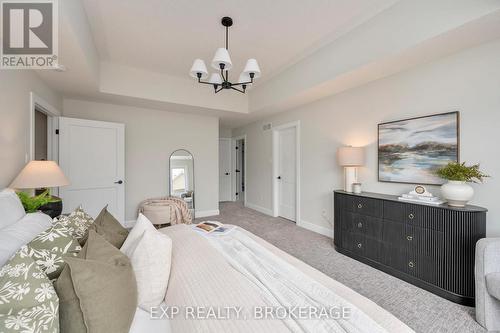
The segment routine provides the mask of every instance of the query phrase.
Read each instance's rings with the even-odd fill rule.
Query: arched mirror
[[[189,151],[182,149],[173,152],[170,157],[169,164],[169,168],[170,196],[180,198],[185,201],[194,219],[195,201],[194,178],[194,159],[192,155]]]

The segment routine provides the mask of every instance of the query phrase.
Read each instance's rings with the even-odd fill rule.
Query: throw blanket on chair
[[[154,198],[145,200],[140,204],[139,208],[139,212],[143,213],[145,209],[145,206],[151,205],[152,206],[162,206],[169,210],[170,214],[170,221],[166,221],[162,224],[170,223],[171,225],[182,224],[192,224],[192,217],[187,205],[185,201],[179,198],[173,197],[162,197],[160,198]],[[155,224],[160,224],[153,221],[151,221]]]

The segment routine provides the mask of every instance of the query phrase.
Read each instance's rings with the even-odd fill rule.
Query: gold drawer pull
[[[408,216],[410,220],[413,220],[415,217],[413,213],[410,213],[412,214],[408,214],[410,215]]]
[[[359,244],[357,245],[360,250],[362,248],[362,244],[361,243],[357,243]]]
[[[413,239],[413,237],[411,236],[407,236],[407,240],[410,241],[414,240]]]
[[[411,260],[408,264],[408,265],[410,268],[414,268],[414,264]]]
[[[359,227],[357,228],[362,228],[363,226],[363,225],[360,221],[357,226]]]
[[[364,206],[360,203],[357,205],[358,209],[362,209],[363,207]]]

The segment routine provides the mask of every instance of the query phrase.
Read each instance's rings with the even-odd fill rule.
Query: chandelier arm
[[[215,94],[216,94],[224,89],[222,87],[218,89],[215,89]]]
[[[233,83],[230,85],[235,86],[248,85],[254,82],[252,81],[248,82],[234,83],[233,85]]]
[[[199,78],[198,83],[204,84],[213,85],[213,83],[201,81]]]
[[[227,82],[227,79],[224,74],[224,70],[222,69],[220,69],[221,76],[223,80],[223,81]],[[226,72],[227,74],[227,71]]]
[[[231,85],[231,89],[232,89],[244,94],[246,92],[244,91],[239,89],[232,86]]]

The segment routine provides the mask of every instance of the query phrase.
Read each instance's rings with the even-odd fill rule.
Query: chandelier
[[[226,30],[225,41],[225,48],[218,48],[213,58],[211,65],[211,67],[221,72],[212,73],[207,81],[201,81],[206,80],[209,74],[205,62],[201,59],[195,59],[190,72],[190,76],[197,78],[199,83],[204,84],[212,85],[214,89],[215,93],[217,93],[224,89],[230,89],[235,90],[241,93],[245,93],[248,86],[254,82],[254,79],[260,77],[261,73],[259,66],[256,59],[248,59],[245,67],[243,71],[240,75],[237,83],[233,83],[229,81],[229,71],[232,67],[232,64],[228,50],[228,37],[229,29],[233,24],[232,18],[228,17],[223,17],[221,21]]]

